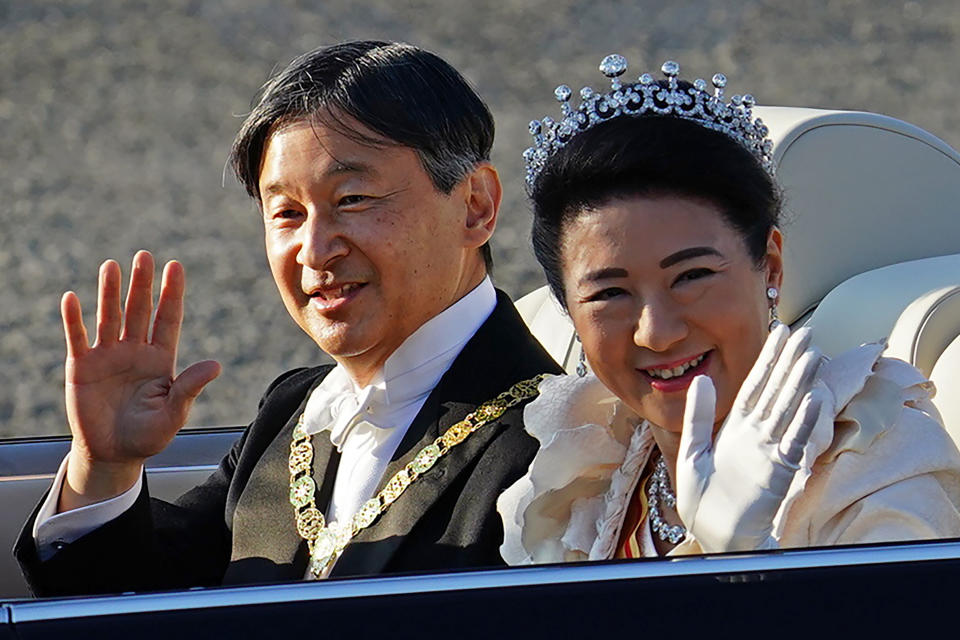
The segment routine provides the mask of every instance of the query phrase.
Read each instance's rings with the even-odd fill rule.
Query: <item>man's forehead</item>
[[[333,176],[351,173],[377,174],[385,150],[399,146],[365,129],[358,123],[343,123],[357,126],[358,131],[346,130],[340,123],[329,123],[313,118],[286,122],[275,127],[267,137],[261,159],[260,174],[261,191],[266,193],[278,190],[277,180],[292,163],[305,157],[309,159],[312,172],[321,177]]]
[[[324,111],[300,117],[283,120],[274,124],[268,132],[266,144],[270,143],[271,139],[292,129],[309,129],[322,145],[329,146],[357,147],[360,152],[374,153],[384,148],[403,146],[395,141],[371,129],[351,116],[335,111]]]

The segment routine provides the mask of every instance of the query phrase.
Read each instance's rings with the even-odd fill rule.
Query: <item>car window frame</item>
[[[34,599],[0,599],[0,604],[9,624],[15,625],[71,619],[138,615],[167,612],[325,601],[360,598],[392,598],[406,596],[430,596],[490,589],[531,588],[582,583],[648,581],[679,578],[711,578],[724,583],[763,581],[765,576],[778,573],[787,575],[805,570],[845,570],[863,567],[895,568],[911,565],[923,565],[932,570],[934,566],[925,563],[948,562],[960,566],[960,543],[959,539],[885,543],[624,560],[590,561],[571,563],[394,575],[334,578],[318,581],[298,581],[272,584],[201,588],[171,591]]]

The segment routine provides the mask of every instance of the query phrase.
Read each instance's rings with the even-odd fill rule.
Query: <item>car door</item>
[[[42,437],[14,438],[0,441],[0,500],[5,516],[0,522],[0,548],[6,551],[0,554],[0,598],[24,597],[28,595],[27,587],[20,573],[19,567],[10,551],[25,521],[49,487],[52,480],[69,449],[69,436],[47,436]],[[161,498],[172,499],[204,480],[213,471],[242,430],[239,426],[218,428],[183,430],[165,451],[149,460],[146,465],[152,494]]]
[[[0,636],[27,640],[91,636],[107,632],[113,637],[159,638],[274,637],[436,638],[579,638],[658,637],[677,634],[687,637],[819,636],[888,637],[898,628],[935,628],[940,623],[952,624],[955,596],[952,579],[960,568],[960,541],[941,542],[590,563],[352,579],[102,597],[3,602],[0,613]]]

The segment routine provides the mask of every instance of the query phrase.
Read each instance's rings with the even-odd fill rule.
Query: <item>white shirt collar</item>
[[[305,406],[304,417],[306,432],[311,434],[330,429],[332,442],[340,449],[350,430],[361,420],[384,429],[409,426],[409,422],[401,425],[397,419],[411,404],[423,402],[455,360],[464,346],[491,314],[496,304],[496,293],[489,276],[476,287],[448,308],[426,322],[412,334],[390,355],[381,369],[366,387],[359,388],[341,366],[337,365],[312,393]]]

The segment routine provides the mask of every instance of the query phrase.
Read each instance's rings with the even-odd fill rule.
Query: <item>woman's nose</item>
[[[637,346],[659,352],[666,351],[672,346],[686,338],[688,334],[688,325],[680,310],[674,305],[668,302],[659,302],[645,304],[641,309],[635,328],[633,339]]]
[[[348,251],[348,244],[336,222],[328,216],[311,213],[299,230],[300,240],[300,248],[297,255],[297,260],[301,265],[318,270],[323,268],[336,258],[344,256]]]

